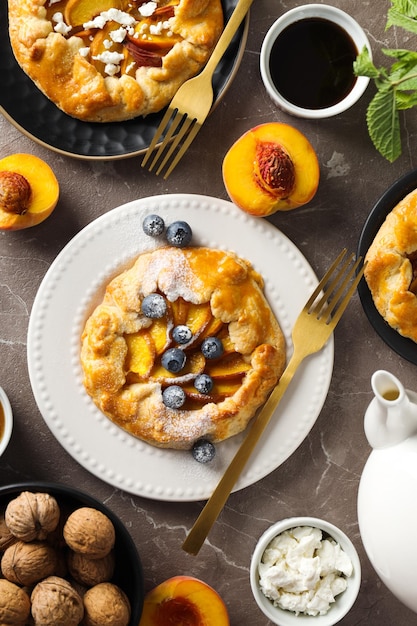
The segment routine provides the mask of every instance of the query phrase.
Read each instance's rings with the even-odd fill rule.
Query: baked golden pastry
[[[367,265],[365,269],[365,278],[370,290],[375,305],[378,311],[388,324],[402,335],[417,342],[417,190],[414,190],[405,197],[386,217],[366,255]]]
[[[9,0],[9,30],[12,49],[19,65],[47,97],[66,113],[81,120],[92,122],[109,122],[126,120],[159,111],[168,104],[182,83],[199,72],[207,61],[223,29],[223,16],[221,0],[57,0]]]
[[[259,406],[263,404],[282,374],[286,358],[285,340],[279,325],[263,293],[263,280],[250,264],[231,252],[199,247],[179,248],[169,246],[139,255],[132,267],[124,271],[109,283],[102,301],[87,320],[82,336],[81,358],[85,388],[99,409],[119,426],[152,445],[169,448],[188,449],[201,438],[214,442],[223,440],[244,430]],[[185,365],[176,373],[167,367],[164,358],[172,347],[186,355]],[[166,389],[179,389],[184,391],[185,403],[179,408],[167,406],[164,396]],[[145,308],[145,299],[149,296],[167,308],[154,317]],[[220,353],[213,358],[204,355],[204,345],[214,337],[221,346]],[[214,384],[211,390],[202,392],[195,388],[196,376],[206,374]],[[178,334],[173,330],[186,327],[191,331],[182,343],[174,341]]]

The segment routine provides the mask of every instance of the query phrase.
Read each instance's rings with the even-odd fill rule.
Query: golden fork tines
[[[363,274],[364,267],[358,270],[361,263],[361,257],[355,261],[353,253],[346,259],[346,249],[344,249],[330,267],[307,302],[296,320],[292,333],[293,345],[293,354],[279,382],[263,407],[257,414],[249,431],[213,493],[200,514],[182,546],[186,552],[197,555],[225,503],[258,441],[266,427],[301,362],[308,356],[317,352],[325,345],[341,317]]]
[[[163,178],[167,178],[188,148],[210,112],[213,102],[212,76],[217,66],[248,10],[253,0],[239,0],[223,31],[221,36],[206,66],[200,74],[184,83],[177,92],[170,104],[145,155],[141,165],[144,167],[157,145],[158,141],[165,131],[165,135],[148,169],[153,169],[161,158],[163,158],[155,174],[160,173],[164,167],[169,166]],[[169,159],[173,157],[170,165]]]

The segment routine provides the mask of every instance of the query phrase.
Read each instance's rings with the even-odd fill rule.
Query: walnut
[[[87,591],[84,596],[84,611],[85,611],[83,624],[86,626],[127,626],[129,622],[131,613],[129,600],[124,592],[116,585],[108,582],[104,582],[94,586]]]
[[[54,572],[57,565],[57,555],[55,550],[50,546],[41,542],[34,542],[30,543],[18,541],[5,550],[1,563],[1,569],[3,576],[11,582],[22,585],[31,585],[50,575]]]
[[[22,626],[27,623],[30,612],[30,602],[28,594],[15,584],[5,579],[0,579],[0,624],[3,626]]]
[[[111,521],[105,514],[95,509],[88,507],[81,507],[73,512],[68,518],[63,530],[64,538],[67,544],[73,551],[87,556],[92,559],[105,557],[110,552],[114,545],[115,539],[115,530]]]
[[[83,618],[84,611],[83,602],[81,598],[77,592],[67,580],[56,576],[50,576],[36,585],[31,594],[32,612],[35,626],[77,626]]]
[[[5,516],[6,523],[10,531],[19,539],[23,541],[43,540],[51,532],[57,527],[60,515],[60,509],[54,497],[48,494],[42,493],[33,493],[26,491],[10,501],[6,509]]]
[[[4,515],[0,515],[0,551],[4,551],[11,545],[17,541],[16,537],[11,533],[5,521]]]
[[[100,559],[91,559],[82,554],[70,551],[67,559],[69,571],[71,575],[77,582],[91,587],[99,583],[110,581],[114,573],[115,559],[114,552],[112,551],[104,557]]]

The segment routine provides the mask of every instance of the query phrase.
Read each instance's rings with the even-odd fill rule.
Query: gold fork
[[[155,174],[160,173],[182,141],[184,141],[173,159],[164,176],[165,180],[177,164],[195,137],[209,113],[213,103],[213,97],[212,76],[217,66],[249,8],[254,0],[239,0],[223,31],[209,60],[201,73],[185,82],[179,89],[170,104],[157,130],[141,164],[143,168],[154,150],[159,139],[167,128],[165,136],[149,168],[150,172],[154,168],[172,139],[177,128],[179,129]]]
[[[354,257],[353,253],[346,259],[346,249],[343,249],[327,271],[300,313],[292,330],[293,354],[280,380],[263,407],[258,413],[249,431],[185,540],[182,547],[188,553],[196,555],[199,551],[218,516],[258,441],[270,420],[279,402],[283,396],[298,367],[306,357],[319,351],[327,342],[343,313],[363,274],[364,266],[358,271],[362,258],[360,257],[352,264]],[[348,288],[348,284],[356,272],[356,275]]]

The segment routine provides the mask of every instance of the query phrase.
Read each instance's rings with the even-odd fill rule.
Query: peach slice
[[[125,338],[128,350],[126,358],[126,367],[127,371],[133,372],[140,377],[148,377],[155,362],[155,344],[148,330],[142,330],[137,333],[126,335]]]
[[[148,593],[145,597],[142,615],[139,626],[191,626],[231,626],[226,606],[219,594],[210,586],[204,582],[190,576],[177,576],[164,581]]]
[[[186,322],[189,303],[182,298],[180,296],[178,299],[170,303],[172,312],[173,320],[173,326],[182,325],[186,323]]]
[[[123,4],[122,0],[68,0],[64,13],[64,18],[66,23],[71,26],[79,26],[91,20],[102,12],[114,8],[121,10],[123,9]]]
[[[150,372],[150,379],[155,382],[158,382],[162,385],[166,385],[174,383],[180,385],[186,384],[188,382],[204,371],[205,364],[206,362],[204,357],[201,353],[197,352],[191,354],[187,359],[186,363],[180,374],[170,373],[160,364],[155,365],[154,369]]]
[[[242,210],[255,216],[264,217],[279,211],[291,210],[307,203],[314,197],[318,187],[320,174],[318,159],[314,149],[306,137],[294,127],[284,123],[272,122],[257,126],[248,131],[233,144],[224,157],[222,168],[223,180],[230,199]]]
[[[19,230],[34,226],[42,222],[50,215],[57,205],[59,197],[59,183],[54,173],[48,164],[41,159],[31,154],[22,154],[18,153],[6,157],[0,160],[0,230]]]
[[[185,349],[192,347],[201,339],[202,335],[207,327],[211,322],[213,318],[211,308],[209,303],[197,304],[189,303],[187,313],[187,317],[184,324],[189,327],[192,333],[192,339],[182,347]]]
[[[153,340],[155,348],[155,355],[158,356],[162,354],[171,344],[170,332],[172,324],[165,318],[155,319],[149,329],[149,333]]]
[[[246,362],[241,354],[236,352],[233,352],[223,358],[206,364],[206,373],[214,380],[220,379],[225,380],[232,378],[242,378],[251,367],[250,363]]]

